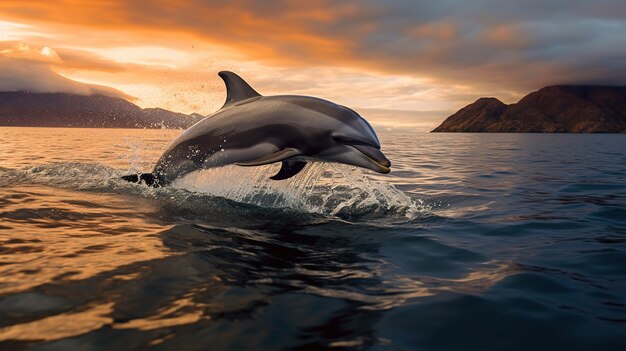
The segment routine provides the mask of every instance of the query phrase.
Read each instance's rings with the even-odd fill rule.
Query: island
[[[55,127],[112,128],[187,128],[204,117],[199,114],[186,114],[178,113],[159,108],[142,108],[122,98],[103,95],[80,95],[65,93],[36,93],[25,91],[0,92],[0,126]]]
[[[529,94],[516,103],[508,105],[495,98],[481,98],[450,116],[431,132],[495,132],[518,133],[626,133],[626,87],[605,86],[558,85],[543,88]]]

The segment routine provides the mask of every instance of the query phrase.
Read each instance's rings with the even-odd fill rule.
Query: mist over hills
[[[174,112],[159,108],[148,108],[144,109],[122,98],[102,95],[80,95],[65,93],[35,93],[23,91],[15,92],[0,92],[0,126],[57,127],[112,128],[187,128],[204,117],[199,114],[186,114]]]

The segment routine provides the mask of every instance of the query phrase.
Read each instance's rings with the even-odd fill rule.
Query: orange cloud
[[[338,55],[345,56],[350,43],[345,38],[329,37],[311,30],[312,25],[331,23],[340,19],[343,14],[354,11],[354,5],[340,7],[310,2],[288,2],[279,8],[240,1],[211,3],[168,1],[137,1],[99,2],[86,4],[80,1],[49,2],[45,1],[5,1],[0,4],[0,10],[5,18],[48,27],[71,37],[72,27],[82,28],[78,35],[88,37],[95,35],[97,39],[90,42],[90,46],[106,47],[119,44],[121,38],[114,38],[122,33],[132,33],[131,37],[140,38],[143,43],[158,43],[164,34],[174,40],[167,40],[169,44],[182,34],[192,38],[230,47],[247,54],[254,54],[255,59],[288,60],[293,62],[305,55],[312,59],[339,59]],[[111,40],[103,40],[101,31],[111,34]],[[85,44],[89,38],[77,38]]]
[[[55,50],[45,46],[37,49],[32,47],[27,44],[20,42],[5,42],[5,48],[0,49],[0,55],[3,57],[23,59],[33,61],[52,63],[57,63],[62,61]]]

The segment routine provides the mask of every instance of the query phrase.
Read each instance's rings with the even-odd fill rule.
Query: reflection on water
[[[61,277],[65,280],[81,280],[139,260],[149,260],[165,256],[162,243],[157,234],[163,229],[163,225],[146,223],[145,216],[137,216],[137,211],[121,198],[112,198],[98,194],[83,193],[79,198],[75,193],[59,189],[31,186],[17,186],[3,189],[2,220],[8,234],[2,241],[2,250],[4,254],[0,256],[0,263],[3,268],[3,276],[0,286],[0,294],[22,291],[32,287],[50,282]],[[146,202],[143,212],[155,206]]]
[[[626,243],[626,140],[622,136],[512,135],[381,133],[382,142],[395,167],[390,175],[369,174],[351,168],[312,164],[301,177],[279,184],[266,179],[275,169],[228,168],[192,174],[170,188],[154,189],[117,181],[116,176],[131,171],[146,171],[176,132],[170,131],[0,128],[0,178],[0,349],[50,349],[277,350],[520,349],[625,349]]]
[[[67,338],[87,333],[100,328],[110,323],[112,319],[108,316],[113,310],[113,303],[93,307],[85,311],[56,315],[26,323],[13,325],[0,330],[0,338],[3,340],[38,340],[49,341]]]

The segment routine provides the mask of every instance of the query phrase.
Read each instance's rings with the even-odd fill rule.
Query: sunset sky
[[[224,88],[216,72],[230,69],[240,74],[262,94],[298,94],[319,96],[354,108],[376,125],[432,128],[451,113],[482,96],[495,96],[508,103],[517,101],[522,95],[546,85],[572,83],[626,85],[626,7],[623,1],[534,0],[516,1],[475,0],[409,1],[188,1],[4,1],[0,2],[0,91],[74,92],[84,94],[103,92],[125,96],[143,107],[161,107],[181,112],[209,114],[220,107],[224,99]]]

